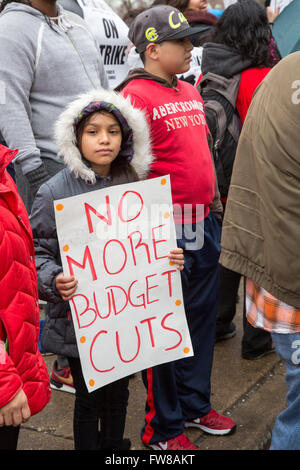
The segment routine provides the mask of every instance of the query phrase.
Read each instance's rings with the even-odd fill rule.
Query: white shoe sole
[[[148,443],[147,447],[153,450],[157,450],[161,451],[166,450],[168,449],[164,449],[159,446],[154,444],[150,445]]]
[[[50,388],[54,390],[70,393],[75,394],[75,390],[74,387],[69,386],[64,384],[63,385],[59,387],[54,384],[50,382]]]
[[[191,422],[187,422],[189,423],[185,423],[185,427],[188,428],[193,427],[202,430],[202,431],[212,435],[226,435],[234,432],[236,428],[236,426],[230,429],[219,430],[217,429],[212,429],[205,426],[199,424],[195,424]]]

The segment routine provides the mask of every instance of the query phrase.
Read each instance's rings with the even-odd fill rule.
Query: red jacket
[[[241,73],[241,81],[236,103],[236,106],[243,123],[244,123],[252,98],[254,92],[259,85],[264,79],[271,69],[272,68],[251,68],[246,70]]]
[[[37,280],[34,257],[34,248],[31,229],[27,213],[16,187],[6,168],[18,151],[8,149],[0,145],[0,408],[10,402],[22,388],[27,397],[30,410],[32,415],[41,411],[50,399],[49,375],[43,359],[38,349],[39,325],[40,324]],[[5,352],[3,342],[8,338],[9,353]]]
[[[269,72],[272,68],[264,68],[266,67],[259,68],[257,67],[244,70],[241,74],[241,80],[238,94],[236,102],[236,107],[238,111],[243,124],[248,110],[252,99],[253,93]],[[201,74],[196,84],[197,87],[201,80],[203,75]]]

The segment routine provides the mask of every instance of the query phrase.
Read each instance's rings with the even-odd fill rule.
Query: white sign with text
[[[70,305],[83,372],[87,387],[90,392],[107,384],[146,368],[194,355],[184,309],[180,273],[168,258],[169,251],[177,246],[169,175],[151,180],[110,187],[55,201],[54,205],[61,258],[65,275],[74,275],[78,282],[77,291],[71,300]]]
[[[113,89],[124,80],[130,70],[127,62],[130,42],[128,38],[128,27],[124,21],[120,18],[104,0],[77,0],[83,11],[84,18],[95,37],[99,47],[102,57],[109,84],[109,88]]]

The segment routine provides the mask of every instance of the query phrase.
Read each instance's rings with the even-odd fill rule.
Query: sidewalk
[[[237,333],[236,337],[216,344],[212,380],[212,407],[218,411],[227,414],[237,422],[237,430],[235,434],[227,436],[210,436],[197,429],[186,430],[187,436],[202,450],[255,450],[268,448],[274,421],[277,415],[285,406],[285,400],[287,389],[284,378],[285,370],[276,353],[255,361],[242,360],[240,353],[241,338],[242,334],[241,302],[238,306],[238,314],[236,319]],[[41,414],[33,417],[21,428],[18,450],[73,450],[72,427],[74,396],[64,392],[54,391],[51,401]],[[139,438],[140,429],[143,423],[144,413],[145,392],[140,373],[130,380],[130,395],[125,437],[129,437],[132,443],[131,450],[146,450]],[[55,356],[46,356],[45,360],[50,371]]]

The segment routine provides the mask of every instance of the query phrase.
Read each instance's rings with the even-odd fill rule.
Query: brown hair
[[[118,156],[111,164],[110,170],[111,186],[116,185],[129,183],[139,181],[139,178],[133,166],[127,159],[122,156]],[[81,147],[81,142],[84,128],[86,124],[93,115],[97,113],[113,116],[113,114],[105,110],[99,110],[92,113],[86,116],[81,120],[76,128],[76,142],[79,149],[83,158],[84,162],[88,162],[82,154]],[[122,132],[121,125],[120,127]]]

